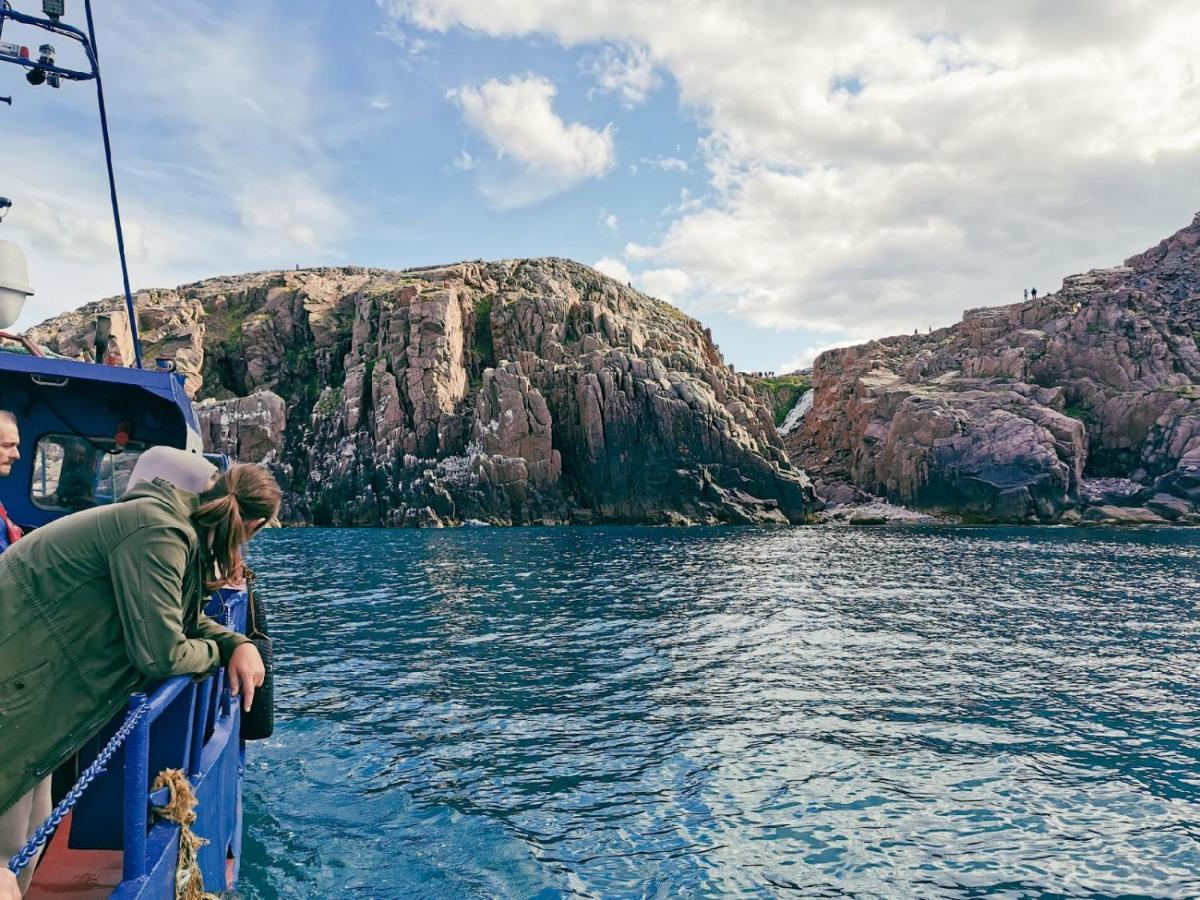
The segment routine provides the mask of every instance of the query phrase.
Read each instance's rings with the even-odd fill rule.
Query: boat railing
[[[232,705],[229,691],[225,689],[223,669],[201,681],[185,676],[176,676],[163,683],[151,695],[135,694],[130,697],[129,714],[135,714],[141,708],[145,708],[127,741],[124,765],[124,838],[123,879],[130,882],[147,874],[148,863],[149,815],[152,807],[165,807],[170,799],[168,790],[151,791],[151,779],[158,774],[150,772],[151,727],[179,702],[188,709],[178,767],[194,780],[201,774],[204,744],[218,723],[223,724],[232,714]],[[164,822],[166,828],[174,827]]]
[[[138,889],[153,872],[168,845],[177,839],[179,827],[171,821],[152,819],[152,809],[166,807],[171,800],[168,789],[152,790],[154,780],[163,769],[181,769],[200,795],[212,796],[205,788],[205,781],[217,776],[223,760],[233,751],[239,760],[239,708],[231,696],[224,666],[202,680],[185,674],[167,679],[148,694],[131,694],[127,716],[136,716],[136,724],[124,746],[124,766],[119,791],[122,796],[122,882],[113,897],[145,897],[144,889]],[[217,621],[238,631],[244,631],[246,614],[246,595],[243,590],[223,588],[213,594],[206,612]],[[222,828],[206,836],[213,839],[224,857]]]
[[[86,766],[71,789],[8,865],[15,872],[27,865],[69,815],[68,842],[70,850],[121,850],[121,880],[111,897],[127,900],[164,896],[165,885],[174,883],[174,863],[164,872],[163,860],[176,858],[179,826],[170,820],[151,821],[151,810],[169,806],[173,800],[168,789],[152,790],[151,779],[164,770],[182,770],[197,792],[215,797],[207,783],[240,771],[239,709],[228,690],[224,668],[206,677],[175,676],[159,684],[150,694],[131,694],[126,714],[110,724],[79,757]],[[218,881],[225,873],[222,863],[238,837],[232,827],[240,825],[240,798],[233,822],[219,810],[208,815],[205,830],[215,838],[220,857],[211,861],[205,877]],[[222,602],[227,621],[243,618],[224,590],[213,598]],[[121,762],[110,771],[109,762]]]
[[[167,895],[174,880],[181,831],[178,822],[153,815],[154,810],[169,807],[179,801],[166,789],[154,790],[152,782],[165,770],[179,770],[190,783],[196,805],[195,833],[204,839],[198,858],[205,882],[230,886],[235,882],[240,851],[241,807],[240,779],[244,761],[240,729],[240,708],[231,695],[224,667],[202,677],[182,675],[166,679],[149,692],[130,695],[125,714],[116,717],[79,752],[77,763],[78,778],[50,815],[8,865],[15,872],[27,865],[63,822],[69,822],[60,855],[78,851],[120,851],[120,877],[111,896],[120,900],[147,900]],[[244,634],[248,596],[244,588],[223,588],[211,594],[205,612],[216,621]]]

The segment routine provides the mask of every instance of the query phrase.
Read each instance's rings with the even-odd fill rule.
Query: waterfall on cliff
[[[788,414],[778,431],[781,436],[789,434],[798,428],[807,412],[812,408],[814,400],[814,391],[809,388],[799,399],[794,407]]]

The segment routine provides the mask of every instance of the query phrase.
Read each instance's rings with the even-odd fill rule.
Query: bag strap
[[[248,637],[253,638],[257,637],[262,638],[266,638],[267,636],[258,631],[255,612],[254,582],[257,574],[248,566],[243,565],[243,571],[247,591],[249,624]]]

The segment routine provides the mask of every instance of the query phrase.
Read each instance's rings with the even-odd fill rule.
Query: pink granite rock
[[[1020,304],[967,310],[960,324],[925,335],[905,335],[823,353],[813,365],[814,402],[801,427],[786,438],[791,457],[824,483],[840,479],[899,502],[987,519],[1052,521],[1088,501],[1078,493],[1083,478],[1133,478],[1148,487],[1156,479],[1168,479],[1157,491],[1188,499],[1189,476],[1176,470],[1200,453],[1200,215],[1193,224],[1121,266],[1069,277],[1058,292]]]
[[[294,518],[333,524],[434,525],[478,519],[487,522],[794,522],[806,520],[815,504],[811,484],[787,457],[769,412],[743,377],[725,366],[706,329],[668,304],[649,298],[582,265],[558,259],[468,263],[399,272],[353,268],[258,273],[218,278],[157,294],[146,322],[165,338],[188,340],[190,371],[203,374],[198,396],[208,401],[203,424],[209,445],[243,458],[269,458],[287,490],[287,507]],[[58,319],[43,326],[50,335],[69,329]]]
[[[281,447],[287,422],[285,403],[281,397],[268,390],[259,390],[249,396],[222,401],[208,400],[199,404],[197,411],[206,452],[226,453],[235,462],[270,463],[276,461]]]

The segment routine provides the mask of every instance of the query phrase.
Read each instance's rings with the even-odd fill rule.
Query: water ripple
[[[251,557],[270,596],[277,665],[277,735],[248,750],[246,894],[255,897],[967,897],[1200,897],[1200,719],[1194,684],[1200,661],[1200,535],[1182,532],[938,528],[769,530],[596,528],[434,531],[285,530],[257,538]]]

